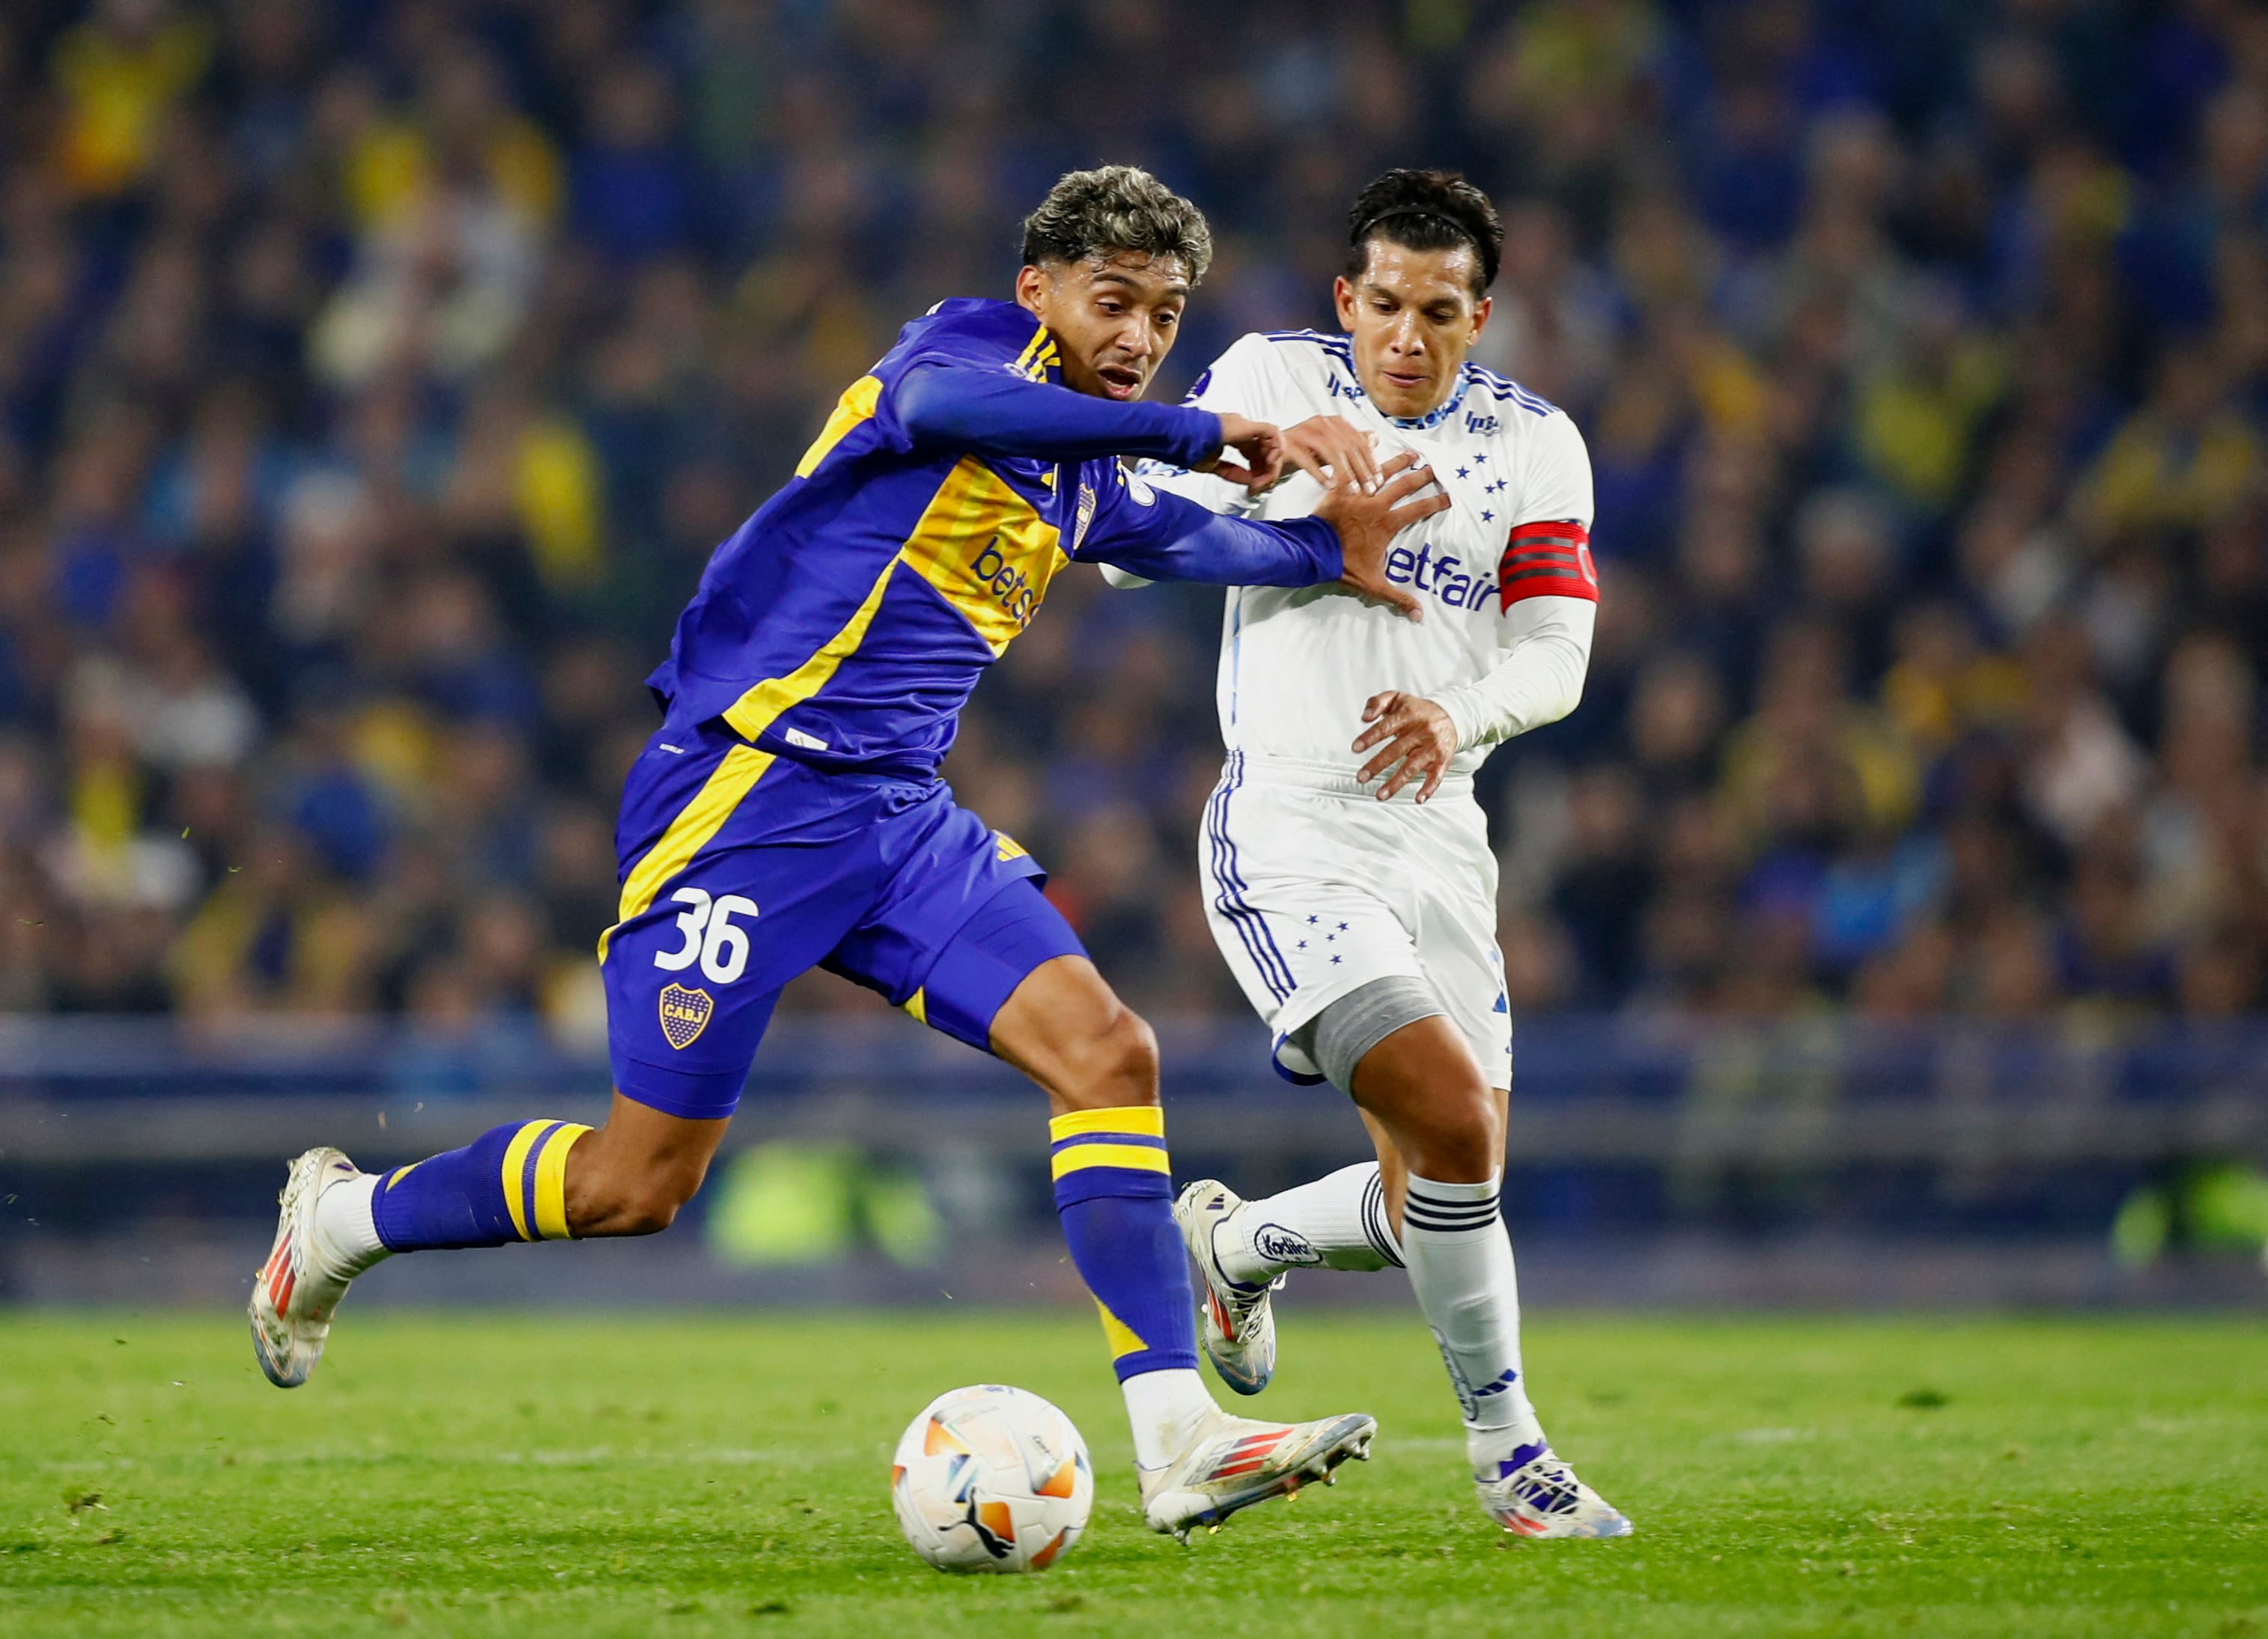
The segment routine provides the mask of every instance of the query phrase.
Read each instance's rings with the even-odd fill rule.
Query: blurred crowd
[[[1505,860],[1504,938],[1515,1006],[2034,1018],[2078,1009],[2219,1017],[2259,1006],[2268,934],[2268,788],[2255,753],[2268,611],[2268,487],[2259,459],[2268,367],[2268,13],[2236,0],[1257,0],[1241,7],[1017,0],[11,0],[0,28],[0,1011],[402,1012],[437,1030],[540,1025],[586,1040],[600,1018],[593,944],[615,900],[611,820],[622,772],[657,719],[641,686],[711,548],[786,476],[836,393],[935,299],[1007,290],[1020,216],[1061,170],[1108,159],[1145,163],[1208,209],[1220,250],[1163,384],[1174,392],[1242,331],[1327,322],[1347,202],[1387,165],[1459,165],[1498,199],[1509,233],[1483,359],[1574,413],[1594,453],[1604,606],[1588,695],[1575,717],[1498,754],[1482,786]],[[968,802],[1031,846],[1107,972],[1145,1009],[1241,1010],[1201,921],[1194,838],[1219,756],[1211,703],[1218,593],[1114,593],[1079,571],[981,688],[947,771]],[[869,1004],[819,979],[791,1007]]]

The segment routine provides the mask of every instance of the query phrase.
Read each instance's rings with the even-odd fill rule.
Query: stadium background
[[[594,936],[611,920],[613,802],[654,716],[641,685],[710,549],[785,476],[836,393],[933,300],[1007,289],[1020,215],[1060,171],[1107,159],[1145,163],[1208,210],[1221,252],[1163,377],[1171,393],[1245,330],[1322,323],[1351,195],[1389,164],[1459,165],[1500,202],[1509,237],[1484,360],[1572,410],[1593,451],[1604,606],[1584,706],[1493,759],[1481,789],[1506,864],[1502,935],[1524,1048],[1511,1216],[1543,1240],[1545,1290],[1848,1297],[1895,1265],[1899,1298],[2234,1294],[2237,1261],[2141,1265],[2268,1231],[2254,1164],[2268,1152],[2268,792],[2256,754],[2268,604],[2268,486],[2259,459],[2268,343],[2268,15],[2232,0],[1769,0],[1113,6],[1026,0],[490,0],[17,2],[0,14],[0,1297],[224,1290],[299,1133],[405,1160],[532,1099],[603,1098]],[[1248,1019],[1203,926],[1193,839],[1219,759],[1211,700],[1217,593],[1114,594],[1074,574],[981,688],[947,771],[966,802],[1031,846],[1108,977],[1166,1027],[1179,1150],[1263,1183],[1360,1146],[1351,1119],[1269,1091]],[[774,1269],[736,1286],[703,1262],[672,1293],[810,1290],[778,1268],[847,1251],[882,1296],[932,1291],[941,1246],[1043,1225],[1028,1099],[850,986],[817,975],[792,989],[741,1128],[752,1148],[707,1203],[710,1253]],[[385,1278],[423,1296],[538,1279],[523,1259],[410,1261]],[[639,1251],[605,1264],[649,1283],[695,1254]]]

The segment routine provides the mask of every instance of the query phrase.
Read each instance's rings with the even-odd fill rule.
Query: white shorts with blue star
[[[1512,1025],[1496,933],[1498,869],[1469,783],[1447,783],[1422,806],[1407,791],[1381,803],[1338,768],[1256,758],[1233,751],[1206,807],[1198,854],[1209,926],[1246,996],[1270,1029],[1278,1072],[1303,1084],[1320,1080],[1311,1062],[1286,1040],[1335,1000],[1376,979],[1410,975],[1431,983],[1452,1023],[1465,1036],[1491,1086],[1510,1086]]]

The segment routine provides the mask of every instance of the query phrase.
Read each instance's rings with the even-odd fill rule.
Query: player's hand
[[[1279,481],[1285,472],[1285,436],[1278,426],[1223,412],[1219,416],[1223,446],[1242,457],[1242,464],[1228,459],[1225,452],[1193,470],[1214,474],[1245,487],[1250,495],[1261,495]]]
[[[1356,484],[1341,484],[1329,490],[1313,515],[1334,525],[1344,549],[1342,583],[1355,592],[1391,605],[1413,620],[1423,621],[1423,609],[1413,592],[1388,580],[1384,569],[1389,544],[1402,530],[1449,508],[1447,494],[1411,499],[1433,481],[1431,468],[1418,467],[1416,454],[1404,452],[1381,468],[1378,488],[1369,491]]]
[[[1327,489],[1348,477],[1366,489],[1376,485],[1381,466],[1369,435],[1337,415],[1317,415],[1284,430],[1284,456],[1288,466],[1307,472]]]
[[[1369,725],[1353,742],[1352,749],[1358,753],[1381,747],[1361,768],[1358,780],[1366,784],[1391,769],[1393,773],[1375,794],[1380,800],[1387,800],[1415,781],[1423,780],[1416,801],[1423,803],[1437,791],[1457,748],[1458,733],[1447,712],[1432,701],[1398,691],[1387,691],[1370,697],[1364,708],[1363,721]]]

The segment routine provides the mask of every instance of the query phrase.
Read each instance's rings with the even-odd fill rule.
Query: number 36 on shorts
[[[751,952],[748,931],[732,919],[736,916],[756,917],[760,909],[753,900],[739,894],[711,895],[699,887],[682,887],[671,896],[673,901],[688,907],[674,918],[685,938],[679,949],[658,952],[653,959],[657,967],[672,972],[682,971],[698,961],[703,974],[714,983],[729,984],[742,977]]]

